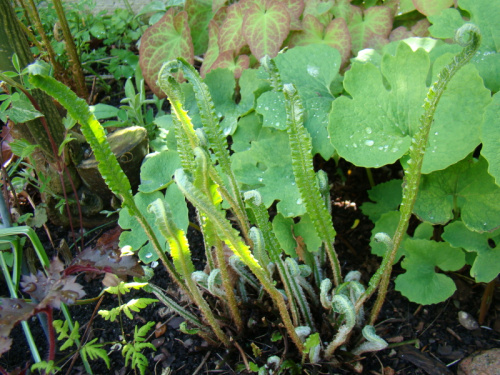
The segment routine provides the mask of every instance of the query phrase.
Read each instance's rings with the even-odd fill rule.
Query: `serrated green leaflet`
[[[417,131],[423,111],[421,105],[427,93],[427,82],[430,66],[429,54],[422,49],[414,51],[404,42],[400,42],[394,57],[388,53],[383,55],[380,68],[370,63],[354,63],[345,76],[344,86],[353,99],[343,96],[333,102],[329,128],[332,143],[340,155],[358,166],[377,167],[395,162],[408,151],[412,137]],[[479,128],[482,118],[482,112],[490,100],[490,95],[473,67],[465,65],[451,81],[442,96],[436,111],[427,146],[422,172],[427,173],[444,168],[462,159],[479,144]],[[434,78],[438,70],[451,59],[452,55],[445,55],[436,61],[433,71]]]
[[[423,304],[432,304],[442,302],[451,296],[456,289],[455,285],[452,279],[443,274],[435,272],[435,267],[439,267],[442,271],[454,271],[460,269],[465,263],[465,256],[462,250],[451,247],[448,243],[437,242],[421,239],[409,239],[405,241],[406,256],[402,263],[402,267],[408,271],[395,279],[395,289],[399,291],[412,302]]]
[[[459,0],[458,4],[460,8],[467,11],[470,15],[470,21],[478,26],[483,36],[483,40],[479,52],[475,55],[471,61],[477,68],[487,87],[494,92],[500,91],[500,24],[498,21],[500,18],[500,2],[496,1],[482,0]],[[453,37],[456,29],[461,26],[466,22],[462,17],[458,9],[448,9],[435,16],[429,17],[429,21],[434,24],[429,29],[430,33],[435,37],[445,39]]]
[[[494,279],[500,273],[500,231],[497,230],[492,233],[479,233],[471,231],[460,221],[456,221],[446,226],[442,238],[446,241],[453,247],[462,248],[467,251],[477,254],[470,272],[471,276],[475,278],[476,282],[483,282],[487,283]]]
[[[484,116],[484,120],[482,124],[481,131],[482,148],[481,153],[488,162],[488,171],[494,178],[497,185],[500,185],[500,93],[496,93],[493,97],[492,101],[486,108]]]
[[[436,224],[444,224],[459,215],[468,229],[480,232],[495,230],[500,224],[500,186],[496,185],[493,178],[487,172],[487,162],[481,157],[477,160],[470,157],[442,171],[438,171],[422,177],[419,193],[413,212],[421,219]]]

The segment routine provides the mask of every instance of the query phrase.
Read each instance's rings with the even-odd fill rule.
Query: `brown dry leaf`
[[[166,325],[162,323],[158,322],[156,325],[154,335],[155,333],[155,337],[157,338],[164,335],[166,331]]]

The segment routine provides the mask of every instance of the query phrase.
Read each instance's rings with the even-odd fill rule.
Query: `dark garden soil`
[[[500,293],[496,288],[491,306],[481,327],[469,331],[458,322],[457,315],[459,311],[467,312],[477,319],[485,286],[468,282],[468,270],[464,269],[451,275],[457,285],[457,293],[446,302],[429,306],[420,306],[410,302],[391,288],[376,328],[379,335],[392,344],[388,349],[361,357],[362,374],[455,374],[457,362],[476,351],[500,346]],[[240,347],[229,351],[221,347],[210,347],[198,337],[181,333],[178,329],[182,319],[171,314],[160,304],[152,305],[134,314],[134,321],[123,316],[123,332],[119,323],[106,321],[97,314],[97,310],[114,308],[119,304],[115,296],[105,295],[101,301],[86,305],[69,307],[74,320],[81,323],[81,334],[88,329],[89,339],[98,338],[100,342],[119,342],[122,333],[131,341],[135,327],[150,321],[158,322],[156,333],[151,331],[148,340],[158,349],[154,352],[149,349],[143,351],[149,361],[149,373],[185,375],[204,374],[236,374],[246,361],[263,365],[269,356],[274,355],[300,363],[300,356],[277,323],[278,318],[263,310],[264,306],[245,306],[242,310],[249,325],[244,336],[235,338]],[[335,246],[345,274],[352,269],[361,271],[365,286],[381,260],[369,252],[369,240],[373,224],[359,211],[359,206],[367,200],[368,181],[364,170],[340,161],[340,168],[336,169],[329,163],[324,165],[317,160],[318,167],[328,170],[332,188],[334,226],[338,234]],[[20,327],[16,327],[11,336],[14,340],[13,348],[0,359],[0,365],[11,371],[29,361],[31,357]],[[340,355],[335,362],[304,366],[300,374],[355,374],[356,359]],[[124,360],[119,350],[112,351],[108,345],[112,369],[108,370],[101,360],[91,362],[94,374],[135,374],[130,368],[124,367]],[[189,233],[191,248],[198,263],[198,268],[202,268],[204,252],[199,234],[190,228]],[[398,165],[374,171],[375,184],[400,177]],[[101,277],[87,281],[81,275],[79,281],[85,286],[86,298],[96,297],[102,289]],[[177,294],[160,265],[155,270],[154,282],[176,298]],[[30,323],[42,355],[47,351],[46,339],[34,318]],[[65,359],[62,373],[75,374],[85,373],[80,360],[76,359],[70,370],[71,357]],[[68,233],[60,228],[51,228],[51,234],[55,240],[68,237]],[[138,296],[152,297],[141,291],[135,291],[123,297],[127,301]],[[271,342],[271,333],[281,330],[284,340]],[[256,359],[252,345],[261,349],[261,356]],[[393,278],[403,271],[400,267],[394,267]],[[7,296],[6,287],[0,286],[0,295]],[[317,316],[317,325],[321,327],[322,316]],[[93,234],[98,237],[108,229]],[[373,297],[366,308],[369,312]],[[46,239],[46,234],[40,231],[40,236]]]

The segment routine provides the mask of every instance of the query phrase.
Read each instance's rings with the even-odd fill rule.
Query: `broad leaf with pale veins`
[[[271,57],[275,57],[279,51],[290,30],[291,17],[284,3],[270,0],[254,0],[248,3],[248,8],[244,10],[243,33],[246,41],[249,46],[252,53],[258,60],[267,55]]]
[[[241,3],[234,3],[227,8],[227,15],[220,28],[218,39],[218,44],[220,52],[230,51],[239,52],[246,42],[242,32],[243,26],[243,15]]]
[[[365,11],[357,10],[353,13],[352,19],[348,23],[348,27],[351,35],[352,51],[355,54],[361,50],[367,48],[379,48],[388,42],[389,35],[392,29],[393,19],[393,14],[391,8],[384,6],[377,6],[366,9]]]
[[[190,30],[188,23],[188,13],[183,11],[176,14],[174,8],[170,8],[160,20],[145,31],[141,39],[141,43],[139,51],[139,62],[145,80],[148,85],[158,97],[165,97],[157,83],[158,74],[163,64],[171,60],[182,57],[191,64],[194,62],[194,53]]]
[[[208,26],[208,37],[209,37],[207,50],[204,56],[203,62],[200,69],[200,74],[202,78],[205,78],[207,73],[212,69],[212,64],[216,61],[219,54],[219,48],[218,44],[219,36],[219,27],[215,21],[211,20]]]
[[[301,46],[312,44],[325,44],[337,49],[340,53],[342,57],[342,63],[346,64],[351,54],[351,38],[346,21],[342,18],[337,18],[332,20],[325,28],[317,18],[312,15],[306,15],[302,22],[302,31],[294,34],[290,41],[290,47]]]
[[[418,11],[426,16],[430,16],[438,14],[445,9],[446,9],[453,5],[454,0],[413,0],[414,5]]]
[[[208,44],[208,35],[207,31],[208,25],[213,16],[212,9],[212,0],[185,0],[184,8],[188,15],[188,22],[191,34],[195,56],[202,54],[206,51]]]

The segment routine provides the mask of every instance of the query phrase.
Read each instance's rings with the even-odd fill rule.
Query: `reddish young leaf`
[[[325,1],[321,0],[311,0],[306,2],[302,15],[303,21],[308,14],[313,16],[323,24],[321,25],[327,26],[332,19],[332,14],[330,11],[333,7],[335,3],[334,0],[329,0]]]
[[[351,38],[346,21],[342,18],[337,18],[331,21],[325,29],[320,21],[315,17],[311,15],[308,15],[304,17],[302,24],[303,31],[294,35],[290,41],[290,46],[314,44],[325,44],[337,49],[341,55],[343,64],[347,63],[351,54]]]
[[[192,64],[194,61],[194,51],[188,23],[188,15],[185,11],[175,14],[175,8],[170,8],[160,20],[145,31],[142,37],[139,52],[139,61],[145,81],[158,97],[165,97],[165,95],[156,83],[159,71],[164,63],[177,58],[182,57]]]
[[[143,276],[144,272],[141,266],[139,265],[136,257],[132,255],[122,256],[120,250],[116,248],[111,249],[107,248],[94,248],[88,247],[78,254],[73,260],[69,267],[65,270],[65,274],[67,275],[79,272],[92,272],[103,273],[105,272],[117,275]]]
[[[76,282],[76,276],[67,276],[63,274],[64,268],[63,264],[58,258],[54,258],[51,263],[46,275],[39,270],[36,275],[31,274],[27,276],[23,275],[20,285],[23,289],[23,292],[28,293],[32,298],[38,302],[37,309],[43,309],[50,306],[50,307],[59,309],[61,302],[67,304],[71,304],[75,303],[77,299],[81,299],[85,294],[81,285]]]
[[[412,33],[419,37],[427,37],[430,35],[429,32],[430,23],[427,18],[425,18],[415,23],[411,29]]]
[[[241,6],[239,3],[235,3],[227,8],[227,16],[220,28],[218,40],[218,44],[220,52],[233,51],[238,54],[240,50],[246,43],[242,32],[243,22],[243,15],[241,10]]]
[[[212,13],[216,14],[219,10],[220,9],[226,5],[227,1],[228,0],[213,0],[212,3]]]
[[[376,6],[368,9],[363,12],[359,11],[354,13],[352,19],[348,24],[349,30],[351,35],[352,47],[352,52],[355,54],[365,48],[377,48],[388,42],[388,38],[392,28],[393,18],[393,14],[390,8],[383,6]]]
[[[9,350],[13,341],[9,336],[12,329],[18,322],[29,319],[34,314],[37,304],[32,302],[26,302],[22,299],[1,298],[0,301],[0,356]]]
[[[253,55],[259,60],[266,55],[273,57],[277,55],[282,45],[290,30],[291,17],[285,5],[271,0],[254,0],[248,3],[248,8],[243,11],[243,33]]]
[[[209,41],[207,51],[204,56],[203,62],[200,69],[200,74],[204,79],[206,75],[211,69],[211,67],[217,58],[219,54],[218,37],[219,39],[219,28],[216,22],[213,19],[209,24],[208,28],[209,34]]]
[[[390,34],[389,39],[391,42],[394,41],[406,39],[415,36],[413,33],[404,26],[400,26],[393,30]]]
[[[354,16],[361,16],[362,14],[361,8],[354,6],[350,4],[351,0],[337,0],[334,5],[331,9],[332,14],[337,18],[341,18],[345,19],[348,25],[349,25],[352,20]]]
[[[430,16],[438,14],[443,10],[448,8],[454,4],[454,0],[412,0],[414,5],[418,11],[426,16]]]
[[[203,54],[206,50],[208,45],[208,31],[207,33],[208,24],[213,17],[212,8],[212,0],[186,0],[184,8],[188,15],[188,21],[192,39],[194,50],[194,54],[197,55]]]
[[[294,30],[300,30],[300,17],[302,14],[304,10],[305,4],[304,5],[304,0],[279,0],[280,2],[284,4],[290,14],[291,18],[291,29]]]
[[[234,57],[232,51],[227,51],[220,54],[217,59],[212,66],[210,70],[213,70],[219,68],[229,68],[234,74],[235,78],[240,78],[243,71],[244,70],[249,68],[250,61],[249,56],[245,55],[240,55],[236,60]]]
[[[96,247],[103,249],[117,249],[119,246],[119,239],[121,232],[122,234],[122,229],[118,226],[116,226],[116,227],[109,230],[102,234],[98,240],[97,239]]]

